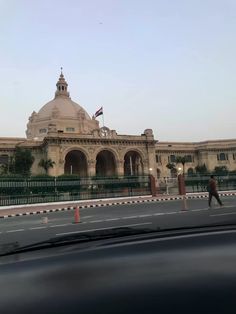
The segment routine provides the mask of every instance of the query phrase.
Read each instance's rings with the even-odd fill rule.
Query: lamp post
[[[153,169],[154,168],[149,168],[149,172],[150,186],[151,193],[154,198],[156,195],[156,191],[157,193],[156,189],[156,185],[155,178],[152,173]]]
[[[178,167],[178,183],[179,195],[182,195],[183,203],[183,210],[187,210],[186,193],[185,183],[184,176],[182,172],[182,168],[180,167]]]

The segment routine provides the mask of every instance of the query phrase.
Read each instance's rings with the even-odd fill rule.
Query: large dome
[[[34,111],[29,118],[29,121],[27,125],[27,130],[26,132],[27,138],[38,138],[40,139],[45,137],[50,129],[58,132],[80,134],[89,134],[93,130],[99,127],[98,123],[95,119],[91,119],[87,112],[78,104],[71,100],[70,96],[67,90],[68,85],[64,77],[62,72],[56,85],[57,87],[54,99],[50,101],[41,108],[38,113]]]
[[[87,120],[91,120],[91,119],[86,111],[78,104],[73,101],[68,97],[57,96],[56,98],[50,101],[41,108],[38,113],[38,120],[42,120],[47,119],[54,116],[56,112],[57,112],[61,119],[62,118],[71,119],[75,119],[77,116],[78,112],[83,112]]]

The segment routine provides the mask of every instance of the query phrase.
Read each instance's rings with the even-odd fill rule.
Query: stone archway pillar
[[[50,159],[56,164],[53,167],[48,169],[48,174],[51,176],[58,176],[58,172],[59,156],[59,150],[57,146],[53,144],[48,146],[46,150],[46,154],[45,159]]]
[[[57,176],[63,175],[64,173],[64,167],[65,163],[64,160],[60,159],[59,162],[59,164],[57,168]]]
[[[145,159],[143,162],[144,174],[149,175],[150,170],[149,169],[149,164],[148,159]]]
[[[88,160],[88,175],[89,177],[93,177],[96,176],[96,160]]]
[[[120,176],[124,176],[124,160],[118,160],[117,163],[117,175]]]

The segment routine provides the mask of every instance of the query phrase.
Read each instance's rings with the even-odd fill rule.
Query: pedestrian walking
[[[216,181],[213,175],[212,174],[208,183],[208,188],[209,196],[208,203],[209,207],[211,207],[211,203],[213,195],[215,197],[217,201],[220,206],[223,206],[222,201],[220,199],[219,195],[217,191]]]

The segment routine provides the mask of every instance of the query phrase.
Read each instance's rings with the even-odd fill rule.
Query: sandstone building
[[[134,136],[117,134],[117,132],[106,127],[100,127],[98,121],[92,117],[78,104],[71,99],[68,90],[68,85],[62,72],[56,85],[55,97],[41,108],[38,113],[34,111],[29,118],[26,133],[26,138],[0,138],[0,164],[7,164],[14,152],[16,146],[30,148],[35,159],[31,170],[33,175],[45,172],[39,165],[39,161],[50,159],[55,162],[54,167],[49,169],[49,175],[58,176],[64,174],[77,174],[82,177],[105,176],[119,175],[117,176],[132,175],[152,174],[157,178],[175,175],[165,166],[169,163],[174,163],[177,156],[186,156],[185,171],[190,174],[194,172],[197,165],[205,165],[211,172],[217,166],[225,166],[230,170],[236,170],[236,140],[218,140],[194,143],[174,142],[160,142],[155,140],[151,129],[147,129],[140,135]]]

